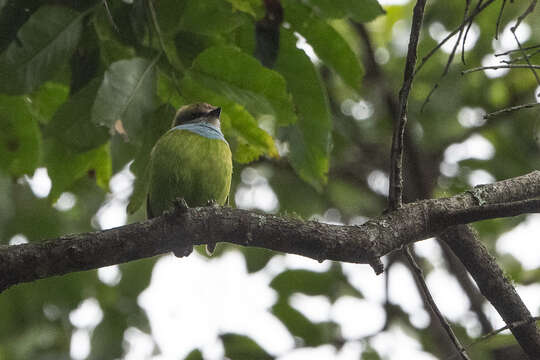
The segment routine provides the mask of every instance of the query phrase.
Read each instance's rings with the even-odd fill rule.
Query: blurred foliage
[[[0,0],[0,245],[22,240],[33,242],[66,234],[100,229],[101,210],[117,200],[132,214],[128,221],[142,220],[146,186],[146,167],[153,144],[170,125],[175,109],[187,103],[205,101],[222,107],[222,129],[232,148],[235,166],[230,205],[264,209],[302,218],[355,225],[381,213],[385,209],[389,151],[396,95],[401,83],[413,3],[382,8],[375,0],[281,0],[285,19],[281,27],[278,56],[273,69],[263,67],[255,56],[255,24],[266,16],[263,0],[214,0],[106,1],[54,1]],[[455,37],[427,61],[416,77],[409,101],[405,188],[407,201],[434,196],[448,196],[467,189],[477,181],[501,180],[540,168],[538,107],[482,121],[482,113],[537,101],[538,84],[529,70],[513,70],[495,79],[480,71],[462,76],[459,71],[481,65],[487,57],[494,60],[496,24],[500,8],[498,1],[476,18],[467,39],[466,66],[457,53],[447,76],[441,77]],[[104,284],[93,270],[16,286],[0,295],[0,359],[68,359],[74,326],[69,314],[88,298],[97,300],[104,317],[90,333],[91,345],[90,359],[122,358],[126,354],[125,333],[129,327],[152,334],[146,315],[137,302],[138,295],[148,286],[155,258],[120,265],[121,279],[118,284]],[[338,263],[325,272],[285,269],[270,282],[278,297],[270,311],[294,337],[297,348],[332,344],[338,351],[346,341],[363,341],[363,359],[382,359],[367,339],[343,339],[339,324],[332,321],[314,322],[290,304],[291,295],[324,296],[333,304],[344,296],[363,298]],[[419,48],[419,60],[462,21],[465,2],[429,1]],[[390,303],[385,306],[388,329],[396,325],[418,339],[424,350],[438,357],[444,356],[431,327],[416,327],[403,308]],[[273,359],[272,355],[247,336],[230,333],[219,335],[226,356],[231,359]],[[481,238],[495,254],[496,238],[520,224],[526,217],[476,223]],[[262,271],[276,254],[264,249],[219,246],[215,258],[227,251],[242,251],[249,272]],[[499,260],[507,273],[516,283],[533,284],[540,281],[540,269],[526,269],[508,253]],[[497,353],[516,343],[510,335],[500,335],[473,348],[473,359],[494,359]],[[135,177],[133,195],[112,199],[109,179],[128,166]],[[540,18],[537,10],[522,22],[531,34],[522,46],[540,45]],[[526,2],[509,2],[501,18],[501,32],[525,10]],[[489,157],[472,145],[464,157],[461,143],[484,138]],[[475,337],[459,322],[453,328],[465,344]],[[266,209],[257,196],[270,188],[276,203]],[[185,359],[203,359],[203,353],[195,348]],[[439,85],[420,112],[434,84]],[[44,167],[51,182],[48,190]],[[540,53],[530,60],[539,63]]]

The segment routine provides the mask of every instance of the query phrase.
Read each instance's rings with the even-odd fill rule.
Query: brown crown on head
[[[214,119],[219,119],[221,108],[211,105],[207,103],[196,103],[194,104],[186,105],[181,107],[177,112],[174,118],[173,127],[175,126],[193,122],[205,121],[208,122]]]

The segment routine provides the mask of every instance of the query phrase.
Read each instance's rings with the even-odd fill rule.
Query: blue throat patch
[[[176,126],[168,131],[179,130],[186,130],[199,135],[210,139],[214,139],[221,140],[228,144],[227,140],[225,138],[220,129],[210,124],[206,123],[187,123],[189,124],[184,124]]]

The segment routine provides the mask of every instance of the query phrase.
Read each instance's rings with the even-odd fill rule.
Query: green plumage
[[[206,206],[209,200],[214,200],[222,206],[225,202],[230,190],[232,171],[232,157],[228,144],[223,140],[207,138],[189,131],[174,129],[163,135],[157,142],[152,150],[149,171],[149,189],[147,201],[147,216],[150,218],[161,214],[172,207],[172,201],[178,198],[184,198],[190,207]]]

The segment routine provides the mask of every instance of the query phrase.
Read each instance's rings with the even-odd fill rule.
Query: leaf
[[[304,340],[304,344],[302,345],[313,347],[326,343],[336,338],[339,334],[339,328],[337,324],[328,322],[324,322],[315,324],[298,311],[290,306],[287,302],[279,301],[274,305],[272,307],[272,313],[277,317],[278,317],[291,333],[291,334]]]
[[[203,51],[194,61],[192,67],[183,80],[183,87],[188,86],[190,82],[208,88],[217,93],[226,97],[232,101],[242,105],[251,113],[257,115],[267,114],[275,116],[277,123],[283,125],[295,123],[296,119],[290,95],[287,93],[285,80],[276,72],[263,67],[257,60],[234,47],[226,46],[216,46]]]
[[[244,256],[248,273],[253,273],[263,269],[276,253],[272,251],[263,248],[247,247],[241,247],[240,249]]]
[[[289,158],[292,166],[302,179],[321,192],[326,183],[331,145],[331,133],[332,129],[327,94],[322,86],[320,77],[308,57],[300,50],[295,47],[296,41],[293,34],[282,28],[279,55],[275,68],[286,78],[288,87],[293,95],[294,100],[299,117],[297,123],[285,129],[290,148]]]
[[[0,137],[0,168],[5,170],[12,175],[16,177],[25,174],[32,174],[38,164],[40,152],[40,136],[37,122],[30,112],[29,106],[22,97],[15,97],[0,95]]]
[[[227,333],[220,336],[225,348],[225,356],[233,360],[253,359],[262,360],[268,360],[275,358],[269,354],[252,339],[246,336],[231,333]]]
[[[29,107],[34,117],[42,124],[46,124],[51,120],[53,115],[57,110],[66,100],[69,94],[69,87],[55,82],[46,82],[35,92],[29,95],[30,100]]]
[[[339,265],[334,265],[328,272],[315,272],[307,270],[286,270],[275,277],[269,285],[278,292],[281,298],[285,299],[295,292],[299,292],[308,295],[321,295],[326,296],[333,301],[340,296],[346,294],[362,298],[362,294],[349,284]]]
[[[148,174],[147,169],[150,158],[150,154],[153,147],[161,135],[163,135],[170,127],[175,114],[175,110],[170,104],[164,104],[155,111],[151,118],[146,124],[145,134],[143,142],[136,155],[133,163],[131,164],[130,169],[136,177],[134,185],[134,189],[127,208],[127,213],[132,214],[138,210],[145,201],[148,189]]]
[[[52,202],[56,201],[62,192],[69,190],[72,185],[79,179],[85,176],[96,179],[96,183],[101,187],[107,189],[109,180],[111,176],[111,162],[108,143],[98,148],[82,153],[74,153],[64,145],[53,139],[44,141],[45,164],[52,183],[52,187],[48,197]]]
[[[12,94],[22,94],[30,92],[38,88],[42,83],[51,78],[59,67],[64,64],[73,52],[81,36],[82,25],[81,20],[87,13],[79,13],[68,8],[56,6],[43,6],[37,10],[21,28],[18,32],[17,37],[0,56],[0,92]]]
[[[193,349],[184,359],[185,360],[202,360],[204,359],[201,351],[197,349]]]
[[[265,154],[271,157],[277,157],[278,153],[272,137],[258,126],[257,122],[245,108],[238,104],[230,101],[226,98],[202,86],[194,81],[190,78],[185,78],[182,83],[183,94],[191,102],[206,101],[214,105],[222,107],[221,122],[222,131],[230,144],[234,160],[241,163],[247,163],[259,158],[260,156]]]
[[[327,18],[341,18],[348,17],[356,21],[361,23],[370,21],[374,19],[378,16],[386,13],[377,0],[308,0],[304,2],[314,9],[320,16]]]
[[[319,58],[326,64],[336,71],[347,84],[356,90],[360,90],[360,86],[364,71],[359,59],[342,36],[323,19],[314,14],[308,7],[294,0],[286,2],[285,20],[289,22],[294,30],[302,34],[313,48]]]
[[[155,65],[157,58],[151,62],[141,58],[134,58],[129,60],[123,60],[113,63],[106,72],[102,83],[98,91],[92,110],[92,120],[95,124],[104,125],[128,137],[130,141],[138,143],[142,142],[144,126],[143,119],[156,108],[156,78]]]
[[[245,22],[250,18],[243,13],[236,11],[232,5],[222,0],[207,0],[203,1],[197,0],[163,0],[155,3],[156,17],[160,28],[165,35],[172,35],[181,30],[193,33],[212,35],[217,35],[226,33],[231,31]]]
[[[232,6],[225,1],[221,0],[207,0],[203,1],[197,0],[188,0],[180,18],[178,21],[179,29],[190,32],[211,35],[222,34],[230,32],[250,19],[246,14],[234,10]]]
[[[86,86],[68,99],[57,111],[48,125],[42,130],[45,136],[54,138],[75,152],[84,152],[104,144],[109,138],[109,132],[107,128],[91,122],[91,114],[93,103],[100,85],[99,79],[95,78]]]
[[[251,15],[256,18],[260,18],[264,14],[264,10],[262,5],[262,1],[258,0],[226,0],[231,3],[234,9],[247,13]]]

